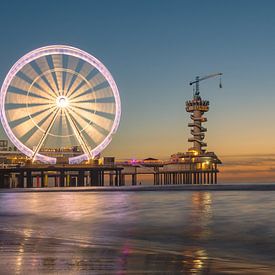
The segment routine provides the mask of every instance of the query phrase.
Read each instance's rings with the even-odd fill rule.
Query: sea
[[[145,191],[143,192],[94,192],[16,193],[0,193],[0,274],[253,274],[275,274],[275,192],[258,191]]]

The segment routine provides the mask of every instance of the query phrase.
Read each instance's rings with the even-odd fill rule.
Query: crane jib
[[[196,80],[189,83],[191,85],[192,85],[199,82],[203,80],[205,80],[209,78],[211,78],[216,76],[220,76],[224,73],[216,73],[214,74],[209,75],[196,79]]]

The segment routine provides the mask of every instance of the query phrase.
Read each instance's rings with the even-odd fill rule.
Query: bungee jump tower
[[[217,184],[218,164],[221,164],[221,162],[214,152],[209,152],[205,149],[207,145],[204,141],[205,133],[208,129],[202,125],[208,120],[204,115],[209,109],[209,101],[201,99],[199,89],[199,85],[200,81],[217,76],[221,77],[222,73],[217,73],[201,77],[197,76],[194,81],[189,83],[193,86],[193,99],[186,101],[186,112],[191,113],[190,117],[192,122],[187,125],[191,128],[191,136],[187,141],[192,143],[192,147],[190,147],[186,153],[178,153],[171,156],[171,163],[169,168],[170,170],[173,166],[178,170],[184,171],[187,175],[186,184]],[[222,87],[220,81],[220,88]]]

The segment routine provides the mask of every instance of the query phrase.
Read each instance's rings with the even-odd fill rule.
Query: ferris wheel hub
[[[67,97],[65,96],[59,96],[58,98],[57,96],[56,103],[57,107],[60,108],[67,108],[69,105],[69,101]]]

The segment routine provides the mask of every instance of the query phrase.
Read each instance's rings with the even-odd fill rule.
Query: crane
[[[222,88],[221,77],[224,74],[220,73],[213,73],[215,74],[211,74],[206,76],[201,77],[197,76],[194,81],[190,82],[189,84],[191,85],[196,84],[195,87],[195,89],[193,89],[194,95],[195,96],[199,96],[200,92],[199,91],[199,82],[213,77],[220,76],[220,79],[219,88]]]

